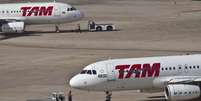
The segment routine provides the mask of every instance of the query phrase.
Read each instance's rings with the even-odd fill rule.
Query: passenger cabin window
[[[197,67],[193,66],[194,69]]]
[[[177,68],[173,67],[173,71],[174,70]]]
[[[170,70],[170,71],[172,70],[176,70],[177,69],[174,65],[173,67],[162,67],[161,70],[164,71],[165,70],[166,71]],[[184,69],[197,69],[195,68],[199,69],[201,67],[199,65],[195,66],[196,65],[192,66],[184,66]],[[183,68],[180,66],[179,65],[178,69],[181,69]]]
[[[96,75],[98,73],[94,70],[92,70],[93,74]]]

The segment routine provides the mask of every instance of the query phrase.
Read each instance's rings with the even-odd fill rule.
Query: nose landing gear
[[[111,101],[112,96],[112,92],[106,91],[105,94],[106,92],[106,97],[105,101]]]
[[[55,32],[58,32],[56,33],[60,32],[59,27],[58,25],[55,25]]]

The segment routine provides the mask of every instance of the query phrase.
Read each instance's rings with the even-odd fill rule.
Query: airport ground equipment
[[[65,96],[63,92],[53,92],[51,96],[45,99],[27,99],[27,101],[66,101]]]
[[[114,31],[116,29],[114,24],[110,23],[106,23],[98,24],[91,20],[89,20],[88,23],[88,29],[90,32],[97,31]]]

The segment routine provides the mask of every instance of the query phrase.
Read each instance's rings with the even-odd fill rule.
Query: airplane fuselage
[[[128,90],[147,89],[158,88],[158,89],[162,88],[167,85],[165,85],[163,81],[162,83],[160,80],[165,79],[171,79],[171,77],[180,77],[187,76],[185,77],[191,76],[189,77],[195,76],[193,77],[201,76],[201,55],[189,55],[184,56],[176,56],[158,57],[138,58],[124,59],[120,59],[108,60],[95,63],[90,65],[83,69],[86,70],[96,70],[97,74],[98,75],[80,74],[76,75],[72,80],[74,80],[79,77],[77,76],[81,76],[85,75],[82,80],[79,80],[79,84],[83,86],[86,84],[86,87],[81,88],[81,89],[103,91],[110,90],[108,91],[119,90]],[[88,84],[90,86],[88,87],[87,87]]]
[[[114,59],[97,62],[89,65],[85,67],[81,73],[73,77],[70,81],[70,85],[75,88],[83,90],[92,91],[111,91],[134,90],[138,90],[150,92],[155,92],[164,91],[167,99],[172,100],[182,100],[191,99],[195,98],[200,97],[201,71],[201,55],[185,55],[181,56],[174,56],[152,57],[140,58],[118,59]]]
[[[1,19],[12,20],[23,21],[26,25],[35,24],[59,24],[64,23],[71,22],[79,20],[83,17],[83,14],[79,11],[77,10],[73,7],[67,4],[55,2],[38,2],[36,3],[25,3],[1,4],[0,7],[0,17]]]

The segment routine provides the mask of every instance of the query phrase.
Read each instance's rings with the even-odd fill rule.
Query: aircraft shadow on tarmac
[[[38,31],[32,31],[32,33],[76,33],[89,32],[112,32],[110,31],[90,31],[87,29],[82,29],[80,30],[76,29],[74,30],[60,30],[59,32],[51,31],[42,31],[44,32],[40,31],[42,32]],[[114,29],[116,30],[111,30],[114,31],[122,31],[119,29]]]
[[[80,30],[60,30],[59,32],[51,31],[28,31],[21,33],[0,33],[0,40],[5,40],[19,37],[30,36],[39,36],[43,34],[58,33],[78,33],[87,32],[91,32],[87,29],[84,29]],[[121,31],[119,30],[113,30],[116,31]],[[105,31],[100,31],[103,32],[107,32]]]
[[[165,98],[165,96],[152,96],[147,98],[149,99],[147,100],[139,100],[142,101],[167,101]]]
[[[66,33],[79,32],[75,30],[63,30],[59,32],[51,31],[28,31],[21,33],[0,33],[0,40],[5,40],[19,37],[32,36],[41,36],[42,34],[57,33]],[[80,31],[83,32],[87,32],[84,30]]]
[[[39,35],[31,33],[32,32],[26,32],[22,33],[0,33],[0,37],[1,35],[0,40],[4,40],[14,38],[28,36],[39,36]]]
[[[139,100],[142,101],[169,101],[165,99],[150,99],[148,100]]]

